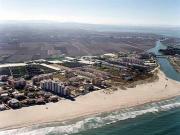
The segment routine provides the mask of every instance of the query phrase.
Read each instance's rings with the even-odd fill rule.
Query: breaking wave
[[[96,128],[104,126],[108,124],[114,123],[118,121],[135,118],[138,116],[148,113],[156,113],[164,111],[169,111],[167,110],[174,109],[180,107],[180,97],[176,97],[176,98],[171,99],[158,102],[150,103],[139,106],[126,109],[119,110],[112,112],[108,113],[104,113],[94,116],[89,117],[87,118],[83,118],[78,120],[74,120],[67,122],[52,124],[54,123],[43,126],[36,126],[28,127],[17,129],[8,130],[4,131],[0,131],[0,135],[41,135],[50,134],[66,135],[74,133],[76,133],[87,130],[88,129]]]

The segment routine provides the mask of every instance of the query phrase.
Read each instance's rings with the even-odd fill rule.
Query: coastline
[[[3,130],[18,128],[22,127],[26,127],[38,124],[48,124],[52,123],[65,121],[81,117],[86,117],[92,115],[96,115],[100,113],[106,112],[110,112],[114,110],[127,108],[145,104],[146,103],[154,102],[175,97],[180,95],[180,90],[177,88],[180,88],[180,82],[175,81],[167,78],[162,71],[157,72],[160,80],[146,84],[141,84],[133,88],[127,88],[127,90],[121,90],[115,91],[111,94],[105,94],[102,90],[93,92],[83,96],[77,97],[76,101],[62,100],[57,103],[50,103],[46,105],[42,106],[34,106],[17,110],[11,110],[0,112],[0,120],[1,118],[0,127],[0,131]],[[167,83],[167,88],[166,86]]]

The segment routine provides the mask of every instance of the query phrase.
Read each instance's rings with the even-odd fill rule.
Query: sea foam
[[[66,123],[67,122],[61,123],[58,124],[60,125],[43,127],[38,126],[29,128],[30,127],[25,128],[15,129],[3,131],[0,131],[0,135],[40,135],[51,134],[66,135],[74,133],[76,133],[89,129],[101,127],[106,125],[114,123],[118,121],[135,118],[138,116],[149,113],[157,113],[163,111],[168,111],[168,110],[180,107],[180,97],[179,97],[168,100],[166,100],[158,102],[151,103],[136,107],[134,107],[127,109],[119,110],[109,113],[105,113],[94,116],[88,117],[90,118],[85,118],[77,121]]]

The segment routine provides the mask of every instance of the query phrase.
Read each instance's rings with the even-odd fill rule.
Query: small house
[[[19,101],[19,100],[12,98],[14,99],[9,100],[8,103],[9,106],[14,109],[22,107],[21,106],[21,105]]]

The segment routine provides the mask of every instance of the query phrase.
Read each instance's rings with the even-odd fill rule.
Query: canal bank
[[[160,66],[160,69],[164,72],[166,76],[172,79],[180,82],[180,73],[178,72],[177,72],[168,59],[169,58],[161,57],[163,58],[159,57],[158,56],[157,60]],[[159,53],[159,49],[166,49],[166,46],[159,41],[157,41],[156,44],[157,45],[153,48],[147,51],[150,52],[151,52],[157,55],[162,55],[160,51]]]

